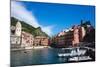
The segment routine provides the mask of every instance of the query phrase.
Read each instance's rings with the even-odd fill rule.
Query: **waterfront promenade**
[[[23,48],[25,47],[16,48],[12,48],[11,51],[23,50],[36,49],[48,48],[52,48],[49,46],[36,46],[32,47],[27,47]]]

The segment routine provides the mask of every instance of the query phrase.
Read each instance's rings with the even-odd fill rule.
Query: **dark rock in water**
[[[26,53],[28,52],[23,52]]]

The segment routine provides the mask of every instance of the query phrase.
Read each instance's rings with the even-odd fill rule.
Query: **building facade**
[[[83,41],[84,38],[86,34],[85,28],[81,26],[79,28],[79,38],[80,42]]]
[[[65,31],[61,32],[54,38],[55,40],[54,39],[55,42],[58,46],[61,45],[65,47],[67,47],[74,46],[72,47],[78,46],[79,42],[81,42],[82,41],[84,37],[86,32],[85,31],[84,27],[78,26],[73,26],[72,28],[68,29]]]
[[[45,36],[36,36],[34,40],[34,46],[48,46],[49,44],[49,38]]]
[[[66,32],[64,31],[63,31],[59,33],[58,34],[55,38],[56,39],[56,43],[59,47],[64,46],[65,46],[66,42],[66,38],[65,40],[66,36]]]
[[[33,47],[33,44],[34,38],[32,34],[22,31],[21,42],[21,47]]]
[[[73,29],[73,37],[72,42],[73,42],[72,46],[77,46],[79,42],[79,30],[78,26],[75,26]]]
[[[20,48],[21,44],[21,28],[22,30],[21,24],[22,23],[18,22],[17,21],[16,26],[11,26],[11,34],[10,32],[11,36],[10,35],[11,39],[10,37],[11,48]]]
[[[33,47],[33,42],[34,38],[32,34],[22,31],[22,26],[20,22],[18,22],[17,21],[16,26],[11,26],[11,33],[10,38],[11,48],[13,49],[20,48]]]

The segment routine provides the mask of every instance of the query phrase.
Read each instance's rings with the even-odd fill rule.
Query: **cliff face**
[[[40,29],[42,28],[40,27],[38,27],[36,28],[28,24],[23,21],[21,21],[13,17],[11,17],[11,27],[12,25],[15,26],[18,20],[19,21],[20,21],[22,25],[22,31],[24,31],[30,33],[34,36],[47,36],[48,38],[48,35]]]

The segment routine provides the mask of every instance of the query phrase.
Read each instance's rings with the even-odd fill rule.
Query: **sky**
[[[51,36],[55,35],[60,32],[64,29],[72,27],[74,25],[79,25],[81,20],[87,21],[88,19],[95,28],[95,8],[94,6],[78,5],[65,4],[49,3],[32,2],[18,1],[11,1],[11,16],[16,18],[22,21],[24,21],[29,24],[33,26],[34,27],[41,27],[43,31],[47,33],[47,34]]]

